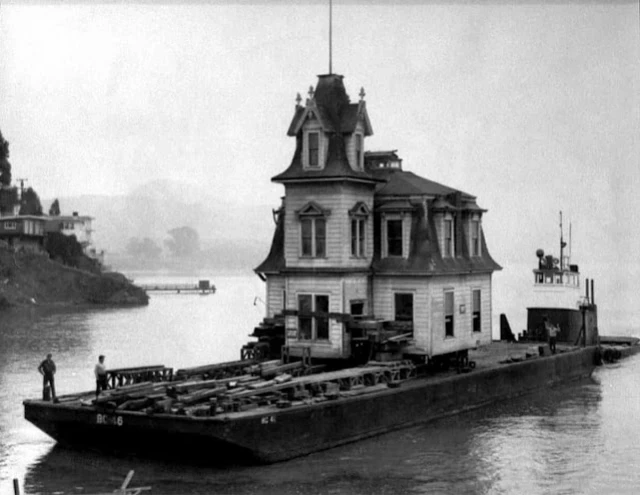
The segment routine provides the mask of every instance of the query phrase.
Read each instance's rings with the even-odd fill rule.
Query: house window
[[[454,337],[454,291],[444,291],[444,315],[445,333],[445,337]]]
[[[355,136],[356,142],[355,140],[356,162],[356,168],[358,169],[362,169],[363,147],[363,139],[361,134],[356,134]]]
[[[453,220],[444,220],[444,237],[445,243],[444,248],[445,256],[450,257],[454,256],[454,248],[453,241],[454,243],[453,228]]]
[[[319,132],[310,132],[308,135],[308,163],[309,167],[317,167],[320,165],[319,160]]]
[[[472,324],[473,332],[481,332],[481,290],[472,290]]]
[[[351,221],[351,255],[357,257],[365,257],[365,234],[366,218],[362,217],[353,217]]]
[[[298,296],[298,338],[301,340],[329,340],[329,322],[328,318],[329,308],[329,296],[323,295],[302,294]]]
[[[395,321],[413,321],[413,293],[395,293]]]
[[[362,301],[351,301],[350,304],[350,314],[353,316],[362,316],[364,313],[364,302]]]
[[[324,257],[326,254],[326,218],[331,212],[322,208],[314,202],[310,202],[297,212],[300,223],[300,245],[301,255],[305,257]]]
[[[480,256],[480,225],[479,221],[471,221],[471,256]]]
[[[11,221],[7,221],[5,222],[4,223],[4,229],[7,230],[15,230],[17,229],[17,225],[16,222]]]
[[[365,257],[366,235],[366,224],[370,211],[366,204],[363,202],[359,202],[348,212],[351,220],[351,255],[355,257]]]
[[[324,218],[314,217],[307,217],[305,218],[301,218],[301,232],[302,254],[303,256],[314,257],[325,257],[326,233],[326,222]]]
[[[393,220],[387,220],[387,250],[388,256],[403,256],[403,238],[402,219]]]

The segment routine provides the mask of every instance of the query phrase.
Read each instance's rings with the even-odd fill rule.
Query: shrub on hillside
[[[99,273],[100,269],[99,265],[96,261],[89,258],[84,254],[81,244],[77,240],[76,235],[67,236],[58,232],[47,233],[45,244],[45,248],[48,253],[50,258],[63,264],[91,272]]]

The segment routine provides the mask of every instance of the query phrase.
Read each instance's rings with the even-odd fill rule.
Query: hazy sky
[[[374,5],[334,1],[333,72],[341,74],[353,102],[363,86],[374,133],[365,144],[367,149],[397,149],[406,169],[478,196],[478,204],[488,209],[484,225],[491,252],[500,264],[534,266],[536,247],[557,252],[559,209],[573,225],[573,252],[580,263],[618,289],[640,289],[637,253],[640,242],[635,214],[640,210],[640,46],[638,2],[552,2],[530,3],[500,1],[489,5],[466,2],[378,2]],[[0,5],[0,127],[10,146],[14,178],[25,177],[44,199],[85,193],[120,194],[155,178],[177,179],[200,186],[222,201],[277,204],[284,189],[268,180],[289,166],[295,140],[286,136],[298,91],[304,97],[318,75],[328,72],[328,2],[292,3],[220,3],[65,5],[11,2]],[[636,304],[635,292],[626,291],[625,304]]]

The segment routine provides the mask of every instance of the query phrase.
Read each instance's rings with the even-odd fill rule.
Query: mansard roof
[[[315,112],[325,132],[330,133],[337,132],[345,134],[349,134],[355,131],[358,121],[362,119],[364,126],[365,136],[373,135],[373,131],[366,110],[366,104],[363,99],[358,103],[351,103],[343,82],[343,76],[335,74],[318,75],[319,80],[313,95],[307,102],[307,107],[297,105],[295,112],[287,133],[290,136],[296,136],[302,127],[309,113]]]
[[[376,236],[374,240],[374,257],[371,267],[374,273],[381,275],[435,275],[449,273],[490,272],[503,269],[495,262],[489,253],[483,231],[481,234],[481,256],[470,256],[466,235],[456,235],[457,250],[460,254],[455,257],[443,257],[440,251],[434,217],[429,215],[428,222],[425,218],[425,212],[423,208],[416,207],[412,216],[412,222],[410,234],[410,248],[408,257],[389,257],[381,258],[380,236]]]
[[[385,182],[379,185],[376,190],[376,195],[383,196],[404,196],[425,195],[433,197],[451,195],[449,194],[461,193],[463,198],[471,200],[476,198],[469,194],[419,176],[412,172],[396,169],[382,169],[371,170],[372,175],[378,178],[385,179]]]
[[[285,215],[283,207],[278,212],[276,223],[276,228],[273,237],[270,251],[267,257],[259,266],[253,270],[257,273],[278,273],[286,268],[284,253],[284,217]]]
[[[328,156],[326,164],[323,168],[315,169],[303,169],[302,158],[302,140],[298,138],[297,143],[296,150],[290,166],[283,172],[271,178],[272,182],[292,182],[324,180],[340,180],[349,179],[374,183],[379,180],[366,171],[357,171],[352,169],[346,156],[344,138],[342,134],[335,133],[330,135],[329,139]]]

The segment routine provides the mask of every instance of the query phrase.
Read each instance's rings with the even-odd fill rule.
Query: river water
[[[216,278],[217,294],[205,296],[180,294],[153,295],[148,307],[108,309],[36,309],[11,311],[0,316],[0,495],[13,494],[12,478],[17,478],[25,494],[85,494],[111,491],[120,486],[129,469],[136,470],[131,486],[152,486],[151,494],[350,494],[405,493],[568,494],[639,493],[640,480],[640,355],[597,370],[590,380],[409,429],[399,431],[283,463],[266,466],[213,467],[73,451],[56,447],[55,442],[22,418],[22,399],[41,395],[41,381],[36,368],[47,352],[52,352],[58,367],[56,386],[59,394],[94,388],[92,370],[98,354],[106,354],[108,367],[162,364],[176,368],[236,359],[252,328],[264,315],[263,286],[257,277],[237,276]],[[136,278],[141,283],[152,279]]]

